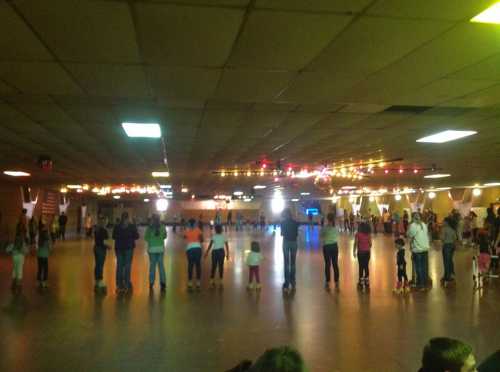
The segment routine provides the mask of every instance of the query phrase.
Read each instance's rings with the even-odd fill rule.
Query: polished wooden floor
[[[133,267],[134,294],[125,298],[114,295],[114,253],[109,254],[104,273],[109,287],[107,296],[95,295],[93,291],[93,258],[91,240],[76,240],[59,243],[49,261],[50,289],[42,294],[35,287],[36,258],[27,257],[22,295],[13,295],[9,290],[11,263],[9,257],[0,255],[0,371],[9,371],[223,371],[244,358],[254,359],[267,348],[290,343],[303,354],[310,371],[417,371],[423,344],[431,337],[441,335],[460,338],[473,345],[479,360],[499,348],[498,320],[500,308],[499,285],[495,282],[480,293],[472,290],[470,249],[463,249],[456,253],[457,285],[446,289],[436,286],[429,292],[397,296],[391,292],[395,281],[395,254],[391,238],[380,235],[375,238],[371,264],[371,292],[362,294],[356,289],[357,265],[351,254],[351,236],[343,235],[340,244],[341,285],[339,292],[323,290],[323,260],[318,240],[318,228],[302,227],[297,262],[297,290],[295,295],[282,295],[283,261],[279,234],[246,231],[228,233],[232,256],[225,268],[225,286],[223,291],[208,289],[209,260],[204,261],[204,282],[202,292],[189,293],[186,289],[186,261],[180,234],[169,233],[166,260],[168,288],[164,297],[157,291],[150,297],[148,287],[148,259],[141,240],[135,252]],[[261,271],[263,286],[261,293],[249,293],[245,288],[248,273],[242,259],[252,237],[261,239],[265,259]],[[440,251],[433,250],[430,256],[431,275],[437,284],[442,272]]]

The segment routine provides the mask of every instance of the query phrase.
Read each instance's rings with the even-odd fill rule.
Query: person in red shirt
[[[358,231],[355,236],[353,251],[353,256],[358,258],[359,270],[359,279],[358,286],[360,287],[364,286],[369,287],[369,268],[370,252],[372,244],[371,235],[371,230],[369,224],[363,221],[358,227]]]

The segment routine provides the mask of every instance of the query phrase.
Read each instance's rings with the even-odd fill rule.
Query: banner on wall
[[[44,192],[44,196],[42,204],[42,215],[53,215],[57,214],[58,200],[58,193],[53,191],[47,190]]]

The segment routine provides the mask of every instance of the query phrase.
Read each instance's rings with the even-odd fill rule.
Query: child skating
[[[251,250],[247,257],[246,262],[249,268],[249,282],[247,288],[250,290],[254,289],[261,290],[260,277],[260,269],[259,271],[260,264],[263,259],[263,257],[260,251],[260,245],[257,241],[252,241],[251,246]],[[255,283],[253,282],[255,278]]]
[[[215,226],[215,233],[212,237],[207,250],[204,256],[206,259],[211,249],[212,251],[212,261],[211,274],[210,285],[213,289],[216,285],[215,276],[217,269],[219,273],[219,282],[218,284],[221,289],[223,286],[223,282],[224,260],[229,258],[229,246],[226,238],[222,232],[222,225],[219,224]]]
[[[10,253],[12,256],[13,267],[12,276],[12,284],[11,288],[13,292],[17,293],[21,292],[22,288],[22,283],[24,264],[24,260],[25,256],[28,251],[28,245],[27,228],[26,223],[23,223],[23,219],[21,219],[16,226],[16,231],[15,235],[14,242],[7,247],[7,253]]]
[[[404,251],[405,243],[402,238],[395,239],[395,244],[397,251],[396,257],[397,269],[397,283],[394,292],[400,294],[405,293],[409,291],[409,286],[406,268],[405,249]]]
[[[44,289],[48,288],[48,259],[52,248],[52,244],[49,232],[49,229],[44,217],[41,217],[39,224],[37,255],[38,268],[37,277],[38,284],[40,289]]]

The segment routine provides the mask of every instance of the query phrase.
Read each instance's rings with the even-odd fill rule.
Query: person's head
[[[332,213],[328,213],[327,215],[327,219],[328,223],[332,225],[333,226],[335,226],[335,215]]]
[[[22,210],[22,215],[26,215],[27,214],[27,210],[28,209],[24,208]]]
[[[358,230],[358,232],[366,234],[369,234],[371,231],[370,225],[369,224],[365,222],[361,222],[359,225]]]
[[[104,227],[106,222],[106,221],[105,217],[101,216],[98,218],[97,225],[100,227]]]
[[[64,216],[65,214],[64,210],[62,213],[61,211],[61,215]]]
[[[413,212],[412,215],[412,221],[419,222],[421,221],[421,214],[418,212]]]
[[[405,243],[403,239],[401,238],[397,238],[395,241],[396,250],[397,249],[404,249]]]
[[[222,234],[222,225],[218,224],[216,225],[215,226],[215,233],[218,234]]]
[[[476,372],[476,362],[470,346],[458,340],[444,337],[439,337],[430,339],[423,351],[421,372]]]
[[[269,349],[262,354],[250,370],[252,372],[305,372],[306,368],[303,360],[299,352],[292,348],[287,346]]]
[[[124,224],[128,224],[129,222],[129,216],[128,212],[123,212],[121,216],[121,223]]]
[[[188,224],[189,222],[189,227],[192,228],[194,228],[196,223],[195,219],[194,218],[190,218],[192,219],[189,219]]]
[[[260,246],[259,242],[255,241],[252,241],[251,244],[251,251],[254,252],[259,253],[260,251]]]
[[[480,364],[479,369],[480,372],[496,372],[500,370],[500,350],[499,350],[489,356]]]
[[[290,219],[292,218],[292,214],[290,209],[289,208],[285,208],[282,213],[282,218],[286,220],[286,219]]]

